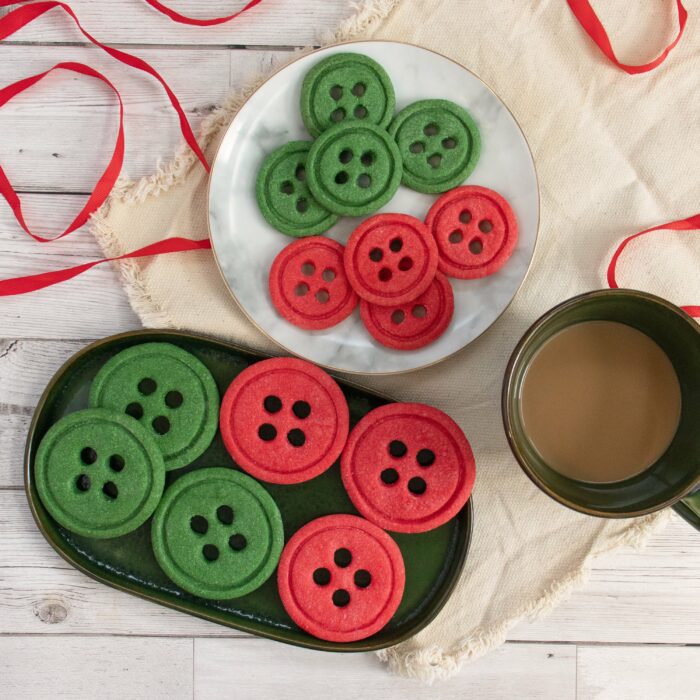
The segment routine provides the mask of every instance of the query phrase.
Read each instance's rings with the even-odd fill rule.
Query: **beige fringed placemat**
[[[509,0],[370,0],[328,41],[367,38],[402,40],[436,50],[464,64],[492,86],[518,119],[532,147],[540,179],[542,206],[540,237],[532,270],[511,307],[491,329],[462,352],[437,366],[408,375],[365,379],[364,384],[400,399],[424,401],[444,409],[462,425],[474,448],[478,470],[474,537],[468,561],[456,590],[436,620],[414,638],[379,654],[398,673],[428,680],[449,677],[465,660],[475,658],[502,643],[510,627],[524,617],[545,613],[582,581],[593,557],[623,545],[639,545],[668,519],[668,512],[631,521],[605,521],[569,512],[539,492],[521,472],[511,455],[502,430],[499,401],[501,381],[507,359],[518,338],[538,315],[565,298],[604,285],[604,264],[618,239],[651,224],[693,214],[700,199],[700,181],[685,176],[695,171],[699,159],[697,133],[688,128],[700,113],[700,73],[690,64],[700,45],[690,32],[667,63],[655,72],[633,78],[610,66],[598,53],[562,2],[515,3]],[[235,340],[250,347],[280,352],[247,322],[224,287],[210,251],[172,255],[121,264],[123,280],[133,306],[146,326],[185,329]],[[108,255],[117,255],[170,235],[206,236],[206,175],[189,152],[182,151],[171,164],[138,183],[122,183],[93,222],[93,231]],[[618,279],[643,286],[678,303],[700,298],[697,270],[699,248],[693,237],[661,233],[629,248]],[[245,95],[233,95],[204,125],[201,139],[210,160],[226,127]],[[634,23],[624,23],[631,3],[617,3],[617,25],[636,32]],[[654,26],[661,27],[670,20],[663,15]],[[663,264],[672,258],[673,270]]]

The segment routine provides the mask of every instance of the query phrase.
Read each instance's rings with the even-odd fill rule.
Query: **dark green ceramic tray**
[[[196,355],[211,371],[222,395],[233,378],[248,365],[264,358],[229,344],[183,333],[154,331],[139,331],[110,337],[92,344],[75,355],[57,372],[40,399],[29,432],[25,455],[25,484],[28,501],[37,525],[47,540],[64,559],[94,579],[142,598],[243,631],[301,646],[329,651],[369,651],[391,646],[415,634],[432,620],[445,603],[460,574],[468,551],[472,527],[471,500],[452,521],[430,532],[410,535],[390,533],[401,549],[406,567],[406,584],[403,599],[394,617],[382,631],[365,640],[349,643],[333,643],[314,638],[297,627],[285,612],[277,592],[275,574],[257,591],[237,599],[224,601],[205,600],[184,592],[166,578],[156,562],[150,544],[150,519],[136,531],[126,536],[104,540],[89,539],[72,534],[56,523],[41,504],[34,483],[34,460],[39,443],[49,427],[64,415],[86,407],[91,381],[105,361],[121,350],[139,343],[157,341],[173,343]],[[279,506],[284,524],[286,540],[301,526],[314,518],[333,513],[357,513],[343,489],[337,462],[327,472],[308,482],[291,486],[264,484]],[[208,451],[189,466],[166,474],[166,486],[193,469],[211,466],[236,466],[227,453],[218,432]],[[339,382],[349,403],[352,426],[369,411],[389,401],[347,383]]]

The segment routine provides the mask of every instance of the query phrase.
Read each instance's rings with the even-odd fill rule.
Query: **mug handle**
[[[677,502],[673,507],[676,512],[685,520],[698,530],[700,531],[700,489]]]

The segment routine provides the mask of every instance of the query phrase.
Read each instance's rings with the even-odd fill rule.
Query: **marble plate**
[[[368,374],[403,372],[436,363],[466,346],[496,321],[510,303],[526,275],[535,248],[539,219],[539,192],[533,159],[522,131],[505,105],[481,80],[460,65],[443,56],[415,46],[393,42],[371,41],[332,46],[302,57],[272,76],[250,97],[233,120],[222,141],[213,166],[209,189],[209,222],[212,244],[221,272],[234,297],[251,321],[285,350],[326,367],[340,371]],[[439,339],[427,347],[413,351],[398,351],[381,346],[365,331],[357,310],[340,324],[328,330],[310,332],[295,327],[280,317],[271,303],[268,291],[268,272],[276,254],[293,239],[272,229],[259,212],[255,196],[255,179],[262,162],[269,153],[289,140],[310,138],[304,127],[299,110],[300,90],[304,75],[313,65],[330,54],[349,51],[366,54],[379,62],[388,72],[396,89],[397,111],[420,98],[448,98],[469,109],[479,126],[482,138],[481,158],[467,182],[496,189],[511,203],[519,223],[520,236],[514,254],[498,273],[480,280],[451,280],[455,294],[455,313],[450,327]],[[402,186],[389,204],[380,211],[397,211],[424,218],[437,196],[417,193]],[[362,218],[342,218],[327,234],[344,244]]]

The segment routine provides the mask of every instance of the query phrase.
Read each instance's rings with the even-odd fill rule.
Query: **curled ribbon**
[[[678,33],[674,39],[657,58],[648,63],[641,65],[633,65],[621,63],[616,57],[606,31],[588,0],[567,0],[569,7],[583,28],[607,58],[618,67],[629,74],[637,74],[649,71],[659,66],[665,60],[672,49],[677,45],[681,38],[687,21],[688,13],[680,0],[676,0],[679,25]]]
[[[230,21],[259,4],[263,0],[252,0],[240,10],[230,15],[220,17],[205,19],[199,19],[183,15],[171,9],[157,0],[145,0],[149,5],[159,12],[167,16],[172,20],[179,23],[197,26],[212,26],[224,23]]]
[[[670,222],[646,229],[627,237],[619,244],[610,261],[607,271],[607,281],[610,288],[614,289],[618,288],[616,277],[616,269],[619,258],[623,251],[632,240],[654,231],[663,230],[691,231],[700,229],[700,214],[696,214],[687,218]],[[700,318],[700,306],[692,305],[680,307],[685,311],[692,316]]]

